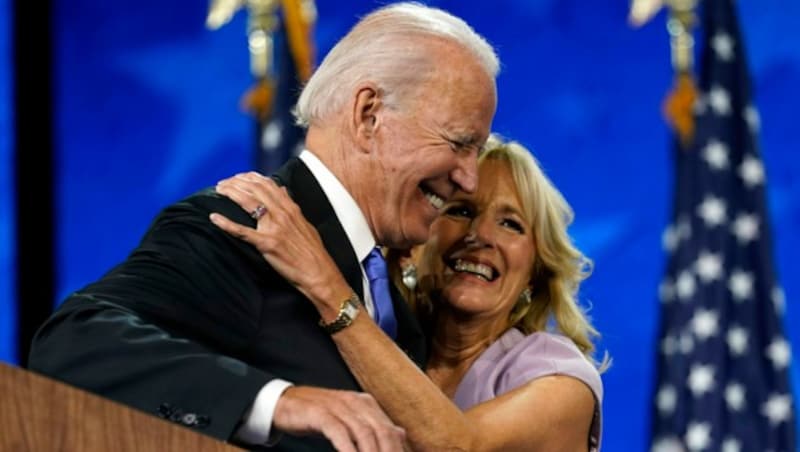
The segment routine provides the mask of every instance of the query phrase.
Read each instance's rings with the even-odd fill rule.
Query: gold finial
[[[694,40],[693,31],[697,21],[695,11],[698,0],[632,0],[629,21],[633,26],[640,27],[653,18],[665,5],[669,7],[669,16],[667,20],[667,29],[670,36],[671,61],[675,74],[675,80],[673,88],[664,101],[662,108],[666,120],[675,131],[683,147],[687,149],[694,135],[694,114],[693,110],[697,95],[693,74],[694,64]]]

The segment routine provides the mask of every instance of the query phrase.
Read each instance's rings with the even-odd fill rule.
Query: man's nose
[[[457,185],[459,189],[466,193],[474,193],[477,188],[478,180],[477,157],[477,151],[471,151],[469,152],[464,152],[458,156],[458,166],[452,171],[451,176],[452,181]]]

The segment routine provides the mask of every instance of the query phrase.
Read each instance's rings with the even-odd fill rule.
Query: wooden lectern
[[[67,451],[71,452],[118,451],[162,451],[241,452],[241,449],[178,425],[21,368],[0,363],[0,451]]]

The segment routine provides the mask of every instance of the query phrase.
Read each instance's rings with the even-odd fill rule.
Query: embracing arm
[[[591,389],[573,377],[553,376],[541,377],[501,396],[462,412],[366,315],[359,315],[351,325],[332,336],[343,358],[364,389],[375,397],[393,421],[405,429],[410,443],[417,450],[525,450],[568,451],[587,450],[589,431],[595,404]],[[256,246],[270,264],[290,281],[313,302],[323,320],[331,322],[337,315],[341,301],[351,296],[351,290],[325,251],[316,232],[304,219],[283,190],[261,176],[250,174],[224,181],[216,187],[247,210],[254,210],[259,203],[267,206],[267,215],[258,222],[257,230],[230,222],[220,215],[212,215],[212,221],[224,230]]]

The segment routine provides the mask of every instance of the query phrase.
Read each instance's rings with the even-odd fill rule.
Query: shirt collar
[[[359,261],[362,262],[377,244],[363,213],[351,195],[345,188],[339,180],[324,164],[318,157],[305,148],[298,156],[308,168],[320,185],[331,205],[337,218],[342,226],[349,241]]]

